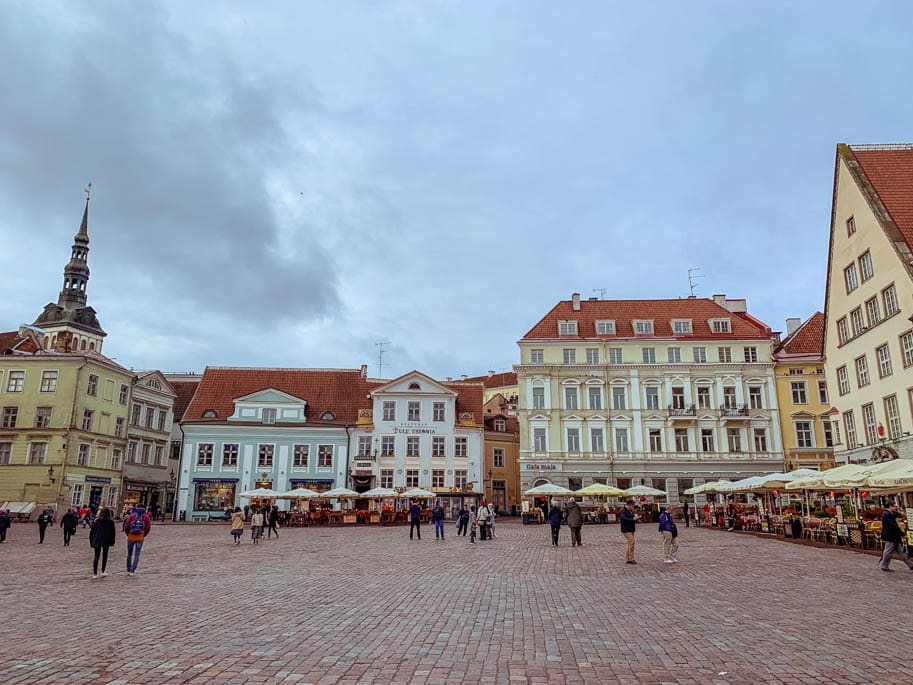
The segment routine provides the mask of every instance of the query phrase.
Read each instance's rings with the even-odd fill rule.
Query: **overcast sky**
[[[911,142],[911,2],[883,3],[876,15],[859,2],[432,2],[12,2],[0,2],[0,242],[0,330],[31,322],[57,294],[91,179],[89,299],[108,335],[104,351],[127,367],[200,372],[206,365],[356,367],[366,362],[377,375],[377,341],[386,340],[385,377],[417,369],[438,377],[509,369],[518,359],[516,341],[559,300],[605,288],[605,298],[686,297],[689,267],[702,268],[697,294],[748,298],[749,311],[780,331],[787,316],[806,317],[822,306],[836,142]]]

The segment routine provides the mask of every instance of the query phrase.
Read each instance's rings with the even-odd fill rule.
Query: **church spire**
[[[74,241],[71,251],[71,257],[64,269],[64,278],[63,287],[59,294],[58,305],[63,307],[76,305],[85,306],[87,299],[86,289],[90,274],[87,262],[89,249],[88,222],[88,211],[91,189],[91,182],[85,190],[86,200],[82,221],[78,232],[74,237]]]

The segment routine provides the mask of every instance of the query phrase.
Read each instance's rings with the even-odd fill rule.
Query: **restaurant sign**
[[[523,463],[523,470],[530,471],[557,471],[561,470],[561,465],[556,463]]]
[[[110,484],[112,481],[111,477],[89,475],[85,475],[85,483],[95,483]]]
[[[394,434],[416,435],[425,434],[436,434],[437,430],[433,428],[411,427],[394,427],[393,430]]]

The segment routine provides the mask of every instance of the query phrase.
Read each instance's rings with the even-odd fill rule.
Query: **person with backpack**
[[[92,578],[96,580],[99,576],[98,570],[99,561],[101,557],[101,577],[107,577],[106,568],[109,550],[116,542],[116,529],[110,511],[106,506],[99,511],[98,517],[94,519],[89,535],[90,546],[94,549],[93,573]]]
[[[663,540],[664,563],[677,563],[676,555],[678,548],[677,538],[678,534],[677,527],[673,520],[672,514],[673,508],[672,504],[667,504],[659,519],[659,532],[661,533]]]
[[[245,520],[244,513],[240,507],[236,507],[232,515],[231,522],[231,533],[234,538],[235,545],[240,545],[240,541],[243,534]]]
[[[126,562],[128,575],[135,575],[144,541],[151,529],[151,523],[150,518],[143,506],[137,506],[135,512],[130,515],[125,523],[124,527],[127,535],[127,555]]]
[[[479,539],[484,540],[489,539],[488,528],[489,521],[491,516],[489,507],[484,500],[481,502],[477,512],[477,519],[479,530]]]
[[[61,519],[60,525],[63,530],[64,538],[64,546],[69,546],[71,537],[75,534],[78,526],[78,516],[71,507]]]
[[[431,516],[435,529],[435,539],[445,540],[444,531],[444,526],[445,512],[443,507],[438,501],[432,510]]]
[[[53,523],[53,510],[46,507],[38,517],[37,520],[39,531],[39,544],[43,544],[47,527]]]

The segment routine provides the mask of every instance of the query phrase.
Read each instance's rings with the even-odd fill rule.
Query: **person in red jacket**
[[[126,562],[128,575],[135,575],[145,537],[149,534],[151,527],[151,523],[150,518],[144,507],[137,507],[135,511],[128,517],[124,524],[124,530],[127,535],[127,557]]]

